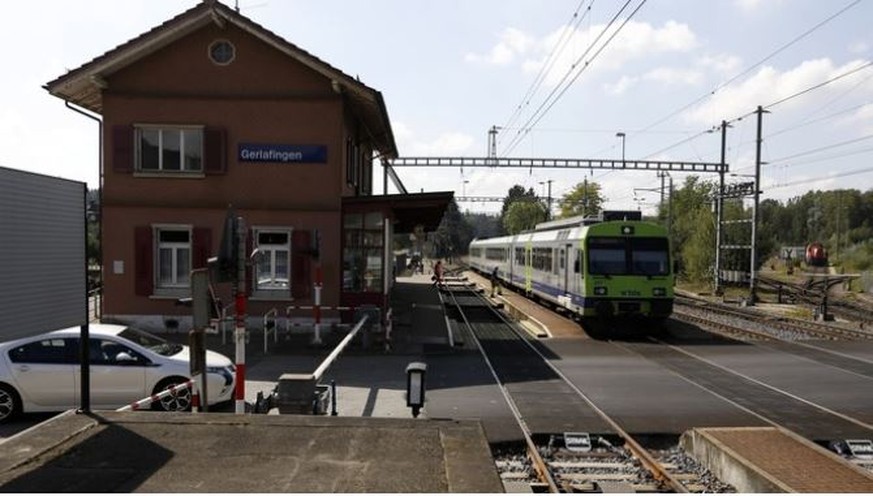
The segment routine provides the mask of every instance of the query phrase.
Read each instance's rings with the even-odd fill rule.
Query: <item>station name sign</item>
[[[238,147],[238,161],[243,162],[270,163],[327,163],[327,147],[323,145],[295,145],[273,144],[240,143]]]

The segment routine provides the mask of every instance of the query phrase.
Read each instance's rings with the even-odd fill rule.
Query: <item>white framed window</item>
[[[165,289],[188,288],[190,284],[190,273],[192,264],[191,231],[189,227],[161,226],[155,228],[156,249],[155,254],[155,270],[156,288]]]
[[[136,129],[136,171],[141,172],[175,173],[192,172],[202,172],[204,152],[203,148],[204,138],[204,131],[202,126],[182,126],[178,127],[139,125]]]
[[[291,282],[291,230],[279,228],[256,228],[254,233],[259,256],[255,278],[255,290],[262,291],[289,291]]]

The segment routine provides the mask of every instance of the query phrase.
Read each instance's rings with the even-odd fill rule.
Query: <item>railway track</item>
[[[824,297],[834,283],[829,284],[825,281],[821,281],[815,289],[810,283],[804,284],[799,284],[766,277],[759,277],[759,282],[779,294],[780,299],[784,296],[815,307],[819,306],[825,299]],[[873,326],[873,306],[859,301],[852,301],[846,298],[828,294],[827,301],[828,312],[845,320],[857,323],[861,328]],[[838,278],[833,282],[839,282]]]
[[[676,446],[657,451],[649,449],[600,409],[555,367],[530,340],[479,294],[465,285],[456,285],[449,283],[441,296],[467,334],[466,338],[475,343],[482,354],[524,437],[522,445],[501,446],[494,449],[495,462],[508,490],[518,485],[540,492],[732,492],[731,487],[718,481]],[[551,398],[563,398],[561,407],[566,417],[582,419],[594,415],[606,432],[602,434],[555,432],[566,428],[565,424],[537,418],[537,413],[524,396],[520,384],[533,382],[555,393]]]
[[[680,319],[688,322],[703,323],[716,326],[734,335],[742,335],[759,339],[779,339],[789,341],[799,341],[811,339],[843,339],[856,340],[873,339],[873,331],[829,324],[822,322],[812,322],[786,317],[776,317],[753,310],[736,308],[693,297],[676,295],[675,299],[674,314]],[[720,321],[712,317],[714,314],[727,318]],[[737,321],[743,322],[742,327]],[[748,323],[755,324],[750,327]]]

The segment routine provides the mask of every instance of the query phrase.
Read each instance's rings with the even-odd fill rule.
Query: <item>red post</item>
[[[246,235],[245,224],[242,218],[238,216],[237,221],[238,245],[238,256],[237,279],[235,299],[235,328],[234,332],[236,356],[235,414],[245,414],[245,324],[247,300],[246,295],[246,263],[248,259],[246,252]]]

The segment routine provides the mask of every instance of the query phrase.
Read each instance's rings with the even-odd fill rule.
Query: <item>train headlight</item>
[[[594,290],[594,294],[598,296],[604,296],[608,294],[608,291],[606,287],[595,287]]]
[[[666,296],[666,288],[656,288],[658,287],[652,289],[653,296],[658,297],[662,297]]]

